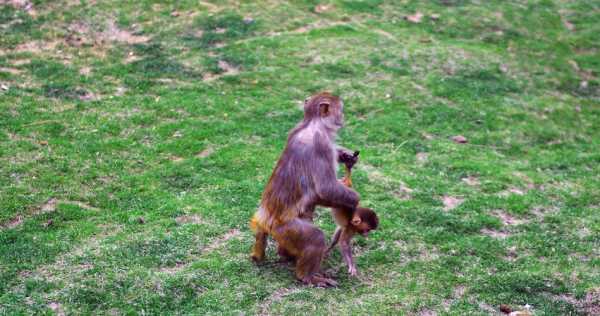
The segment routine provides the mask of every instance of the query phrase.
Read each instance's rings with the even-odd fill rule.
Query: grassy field
[[[519,311],[528,307],[536,315],[600,314],[600,9],[599,1],[479,1],[457,0],[421,1],[200,1],[84,1],[2,0],[0,6],[0,315],[57,314],[394,314],[431,315],[498,314],[501,303]],[[324,267],[341,285],[332,289],[309,288],[294,281],[292,267],[278,264],[273,245],[268,248],[268,264],[256,267],[248,258],[253,239],[247,223],[286,140],[287,133],[302,117],[300,103],[311,94],[324,89],[339,94],[345,101],[346,126],[340,133],[339,144],[362,152],[353,180],[364,204],[379,211],[381,228],[367,239],[356,238],[354,250],[361,277],[349,278],[338,251],[324,262]],[[329,237],[335,228],[327,209],[319,209],[316,221]],[[468,142],[456,142],[459,134]]]

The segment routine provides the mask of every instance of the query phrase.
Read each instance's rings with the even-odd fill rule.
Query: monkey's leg
[[[328,257],[329,254],[333,248],[338,243],[340,236],[340,235],[342,232],[342,228],[338,227],[337,227],[335,232],[332,238],[332,240],[330,244],[325,253],[324,258]]]
[[[278,246],[277,250],[278,254],[280,257],[279,263],[286,263],[293,262],[295,261],[295,257],[288,251],[284,248],[280,246]]]
[[[266,232],[259,230],[258,229],[255,235],[255,244],[254,244],[251,257],[254,262],[258,263],[264,260],[268,234]]]
[[[323,232],[315,226],[313,230],[303,231],[304,236],[302,236],[302,246],[303,246],[297,259],[296,270],[296,277],[304,283],[322,287],[336,286],[338,283],[333,280],[319,275],[320,267],[326,248],[325,237]]]
[[[342,254],[343,259],[348,266],[348,273],[352,276],[356,276],[358,273],[357,269],[352,256],[351,239],[353,234],[345,230],[342,234],[341,239],[339,244],[340,250]]]

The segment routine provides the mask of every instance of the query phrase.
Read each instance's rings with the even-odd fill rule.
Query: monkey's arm
[[[320,134],[315,134],[314,145],[314,151],[311,155],[307,155],[305,161],[311,174],[317,199],[317,204],[324,206],[345,209],[352,211],[357,207],[359,200],[359,196],[357,192],[345,186],[337,180],[336,166],[333,160],[331,148],[329,144],[325,142],[323,137],[319,137]]]
[[[323,183],[317,186],[316,191],[319,198],[318,204],[325,206],[344,209],[353,210],[358,206],[359,198],[358,193],[336,180],[333,174],[331,178],[323,179]]]
[[[352,256],[351,240],[354,234],[354,232],[348,229],[344,229],[341,234],[339,242],[340,250],[342,254],[343,259],[348,267],[348,273],[352,276],[356,276],[358,273],[357,269]]]

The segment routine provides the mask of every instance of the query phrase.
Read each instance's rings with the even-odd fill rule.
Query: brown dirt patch
[[[483,228],[480,232],[485,235],[489,236],[493,238],[499,239],[503,239],[507,238],[510,234],[508,232],[504,231],[500,231],[492,229],[487,228]]]
[[[470,186],[476,186],[480,185],[480,182],[478,178],[473,176],[467,176],[469,177],[462,178],[461,181]]]
[[[560,210],[556,207],[552,206],[545,207],[547,206],[536,206],[532,208],[530,212],[538,218],[543,219],[546,215],[555,213],[559,211]]]
[[[174,156],[169,156],[169,160],[170,160],[177,163],[184,161],[185,159],[181,157],[177,156],[176,156],[172,155]]]
[[[333,5],[319,4],[314,7],[314,12],[317,13],[323,13],[329,11],[333,8]]]
[[[416,159],[419,164],[425,164],[428,160],[428,153],[424,152],[420,152],[416,154]]]
[[[92,67],[84,67],[80,68],[79,72],[81,75],[85,75],[86,76],[90,74],[92,69],[90,68]]]
[[[526,220],[517,218],[507,213],[503,210],[495,210],[491,213],[496,217],[497,217],[502,221],[504,225],[510,226],[515,225],[519,225],[527,222]]]
[[[464,295],[466,291],[466,287],[462,285],[459,285],[453,289],[452,298],[443,300],[442,302],[442,306],[443,306],[445,311],[448,311],[449,309],[456,301],[461,299]]]
[[[548,295],[555,301],[560,301],[565,302],[577,308],[578,311],[584,314],[589,315],[600,315],[600,288],[591,288],[586,294],[583,298],[579,299],[570,294],[554,295]]]
[[[222,73],[216,74],[208,72],[204,74],[203,75],[203,81],[208,82],[213,81],[227,75],[235,75],[239,74],[240,70],[239,68],[232,65],[223,60],[219,60],[218,62],[218,66],[222,71]]]
[[[565,27],[568,31],[575,31],[575,25],[568,20],[565,15],[567,15],[569,12],[565,10],[559,10],[559,14],[562,22]]]
[[[0,72],[3,72],[8,73],[12,75],[18,75],[22,72],[19,70],[14,68],[0,67]]]
[[[108,42],[118,42],[130,44],[136,44],[145,43],[151,39],[147,36],[139,35],[135,34],[131,31],[119,28],[113,20],[108,20],[105,29],[102,31],[98,31],[86,23],[78,21],[72,24],[68,27],[70,34],[66,37],[66,41],[69,45],[77,47],[85,45],[90,45],[101,46]]]
[[[58,45],[62,43],[61,41],[57,40],[46,41],[38,40],[28,42],[17,45],[15,49],[16,52],[26,52],[36,54],[46,51],[52,51],[56,49]]]
[[[189,224],[203,224],[207,223],[198,215],[196,214],[193,214],[189,215],[183,215],[176,218],[175,220],[178,225]]]
[[[213,13],[218,12],[222,10],[222,8],[216,5],[206,1],[198,1],[198,5],[199,4],[204,7],[206,7],[208,11]]]
[[[100,98],[98,95],[92,92],[84,89],[82,94],[78,96],[78,99],[84,101],[88,101],[99,100]]]
[[[235,74],[239,73],[239,69],[237,67],[233,66],[225,61],[221,60],[219,60],[218,63],[218,67],[226,73],[224,74]]]
[[[281,301],[284,297],[294,293],[298,292],[300,289],[296,287],[291,287],[293,288],[280,288],[276,290],[268,297],[262,302],[258,308],[259,312],[257,313],[260,315],[269,315],[268,310],[271,305],[273,303]]]
[[[50,211],[55,211],[58,201],[56,198],[52,198],[42,205],[40,209],[41,213],[52,212]]]
[[[16,66],[20,66],[32,63],[30,59],[14,59],[9,61],[11,65]]]
[[[117,87],[115,92],[114,95],[117,96],[123,96],[127,90],[128,89],[122,86],[118,86],[120,87]]]
[[[396,37],[390,33],[386,31],[379,29],[374,29],[373,31],[378,34],[383,36],[390,40],[396,41]]]
[[[428,308],[424,308],[419,311],[418,315],[423,316],[436,316],[438,315],[437,312]]]
[[[403,200],[408,200],[412,198],[412,193],[414,190],[408,187],[403,183],[401,183],[399,188],[393,193],[398,199]]]
[[[515,187],[511,187],[506,190],[499,192],[498,195],[502,197],[508,197],[512,195],[523,195],[527,192],[525,190]]]
[[[442,201],[444,205],[444,211],[449,211],[457,207],[464,202],[464,198],[456,197],[446,195],[442,197]]]
[[[600,287],[598,288],[592,289],[586,294],[585,298],[581,300],[578,306],[585,313],[592,315],[600,315]]]
[[[34,17],[37,16],[37,12],[34,7],[32,2],[28,0],[0,0],[0,5],[9,5],[17,9],[23,10],[27,12],[30,16]]]
[[[60,316],[64,316],[65,314],[64,310],[61,304],[57,302],[51,302],[48,304],[48,308],[58,315]]]
[[[43,204],[33,212],[32,212],[30,216],[35,216],[44,213],[52,212],[55,211],[58,200],[54,198],[51,198]],[[3,228],[11,229],[18,226],[23,223],[23,219],[22,215],[16,215],[13,219],[9,220],[6,224],[1,227]]]
[[[21,216],[19,215],[17,215],[3,226],[1,227],[4,228],[11,229],[16,227],[20,225],[21,224],[23,220]]]
[[[150,37],[140,35],[136,35],[129,31],[118,28],[114,21],[109,21],[107,26],[107,30],[102,33],[102,35],[105,39],[113,41],[121,42],[129,44],[135,44],[144,43],[149,41]]]
[[[179,272],[185,268],[186,264],[179,262],[178,262],[174,265],[176,266],[168,267],[164,267],[158,270],[158,272],[162,273],[171,274],[175,274]]]
[[[391,183],[392,181],[390,178],[385,175],[375,167],[371,165],[364,163],[360,164],[359,164],[354,168],[358,168],[366,172],[368,178],[370,182],[378,183],[387,184]]]
[[[79,201],[61,200],[55,198],[51,198],[28,215],[30,217],[36,216],[45,213],[54,212],[58,203],[66,204],[75,205],[83,209],[89,210],[98,211],[99,209]],[[24,219],[23,215],[16,215],[15,217],[3,225],[0,225],[0,228],[12,229],[17,227],[22,223]]]
[[[233,238],[237,237],[241,234],[239,230],[237,229],[232,229],[223,235],[217,238],[204,248],[203,254],[204,253],[205,253],[213,251],[221,247],[229,240]]]
[[[478,305],[479,309],[488,313],[488,315],[503,315],[490,305],[484,302],[479,302]]]
[[[276,37],[277,36],[292,34],[303,34],[315,29],[320,29],[327,28],[340,25],[346,25],[349,23],[343,22],[334,22],[322,21],[318,21],[313,23],[299,27],[295,29],[289,31],[277,32],[272,32],[268,33],[268,36]]]
[[[517,248],[514,246],[511,247],[507,249],[507,255],[503,258],[506,260],[512,262],[516,261],[518,259],[518,255]]]

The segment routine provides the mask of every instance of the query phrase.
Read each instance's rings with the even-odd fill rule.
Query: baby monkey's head
[[[361,236],[367,237],[370,231],[377,229],[379,221],[376,213],[372,209],[361,207],[357,207],[353,215],[350,223],[352,227],[357,233],[363,235]]]

